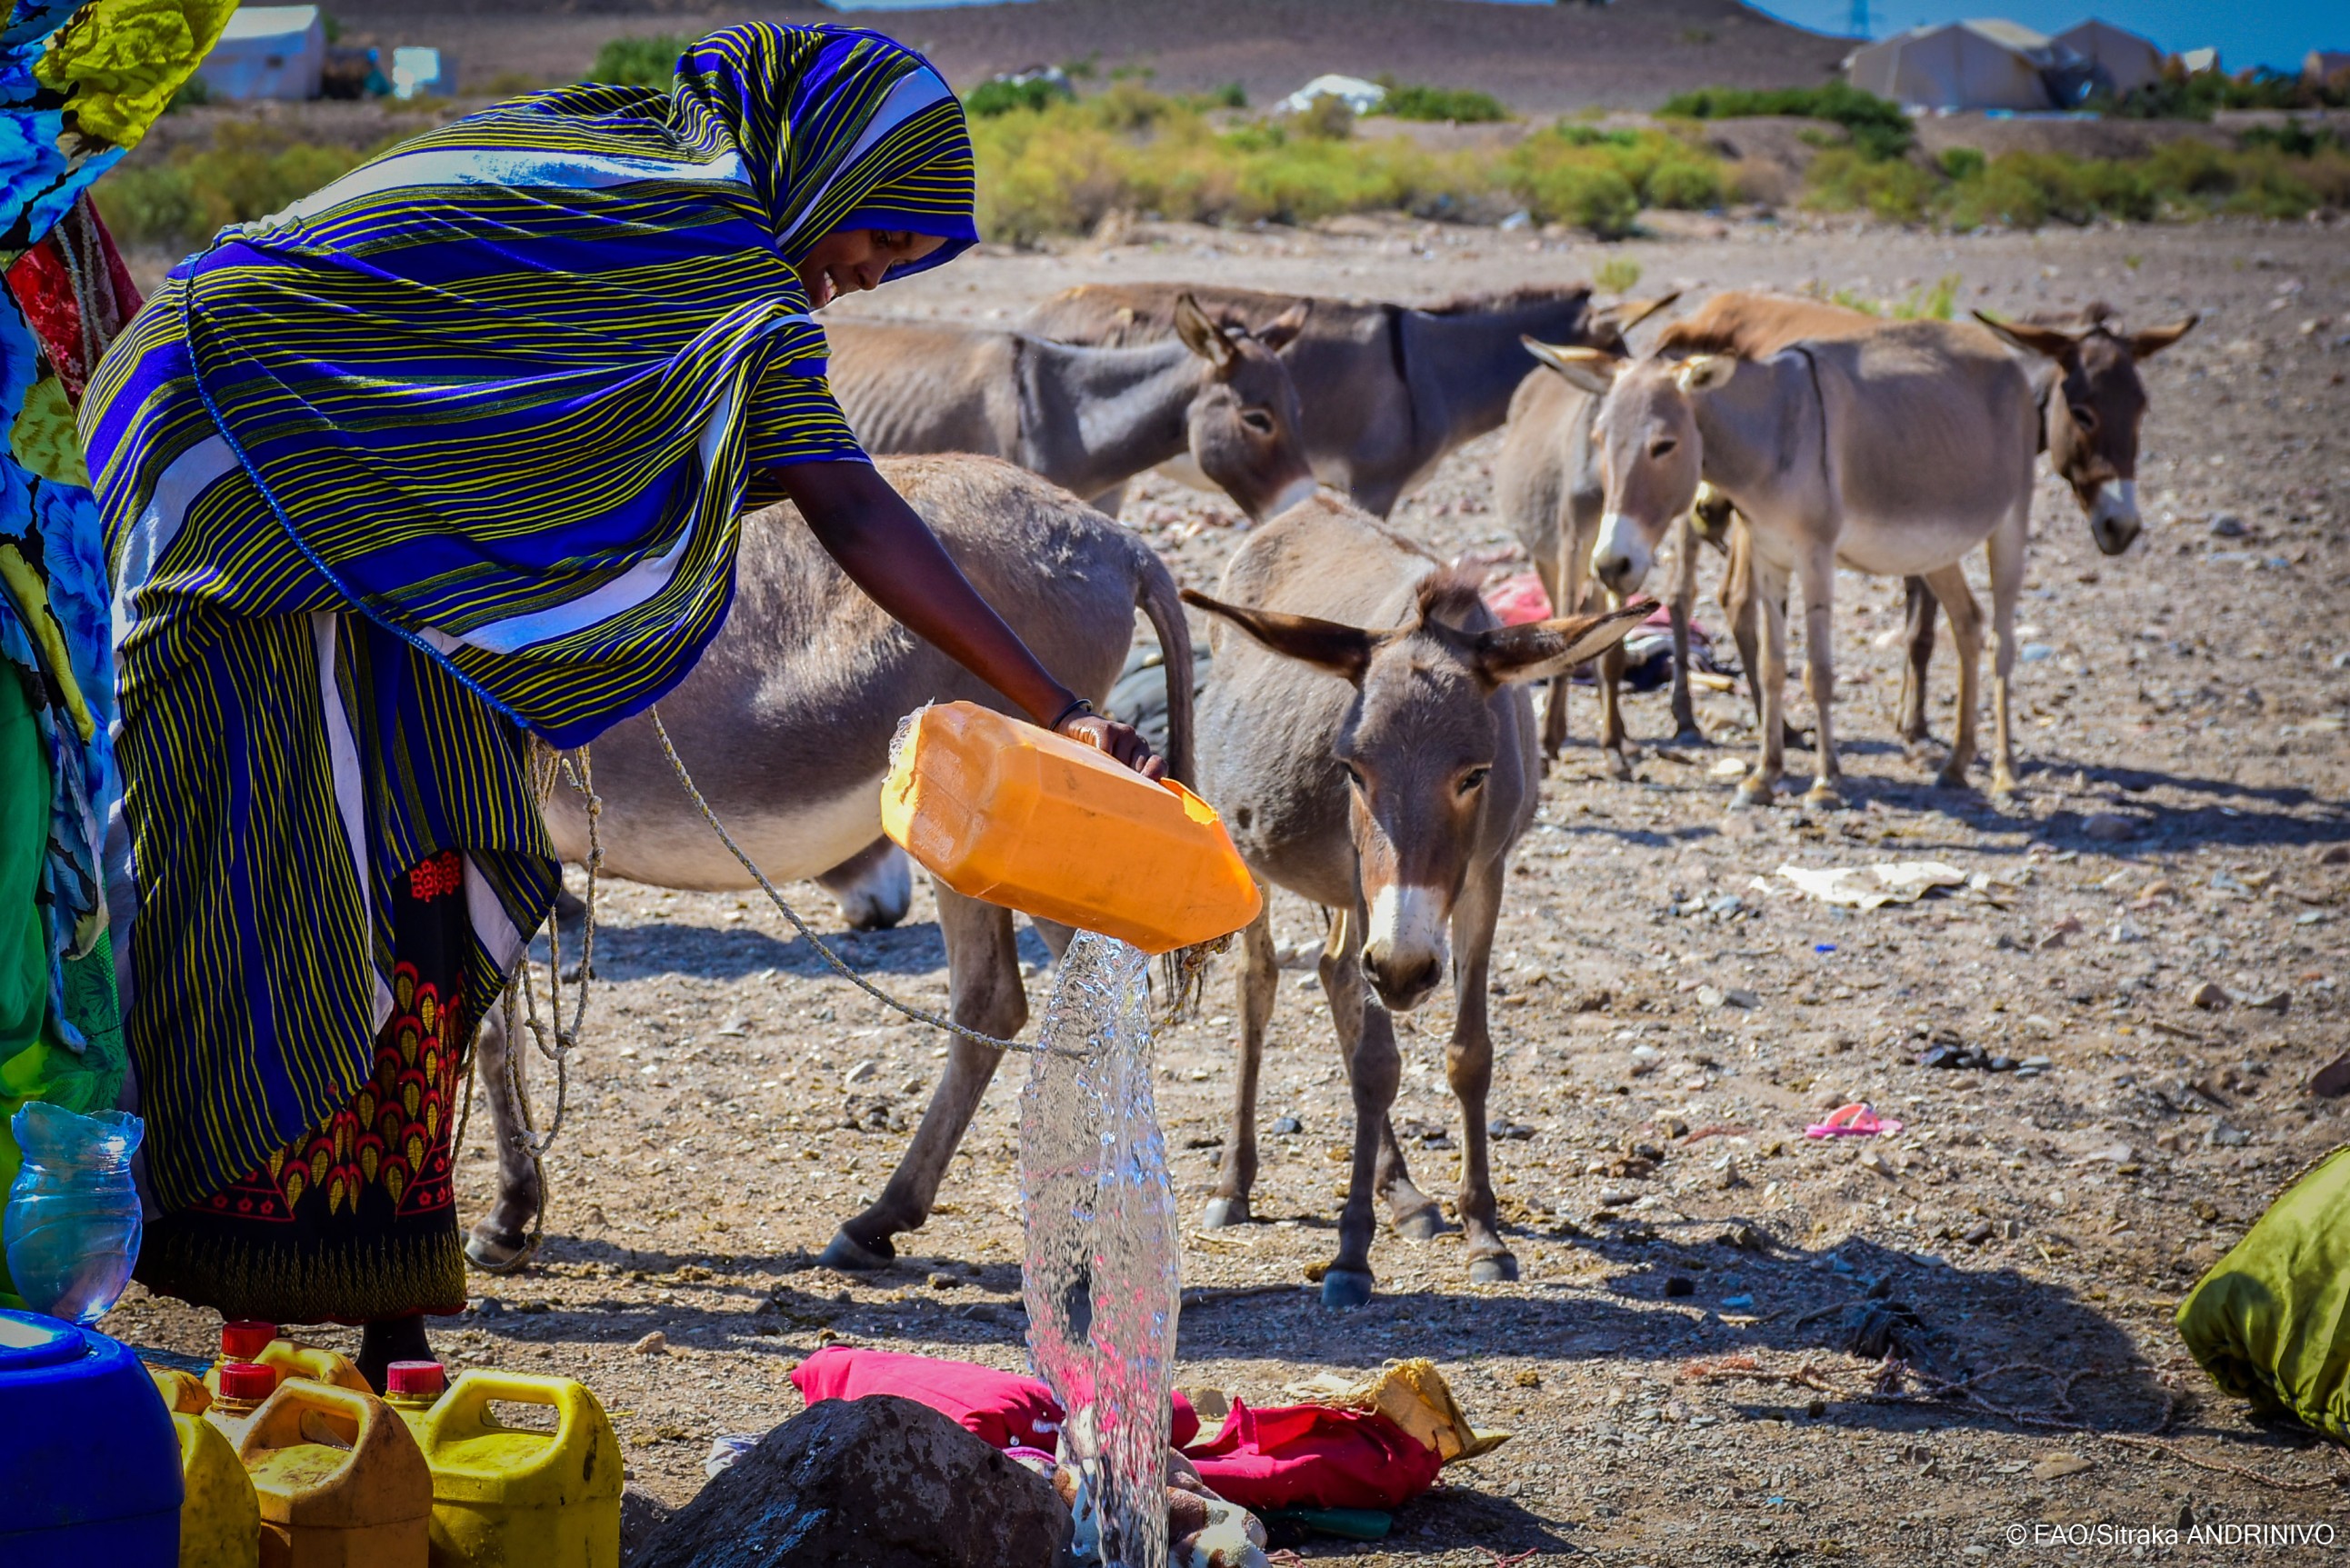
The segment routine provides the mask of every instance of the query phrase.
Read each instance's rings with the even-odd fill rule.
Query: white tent
[[[326,48],[325,32],[319,6],[307,5],[284,6],[241,6],[231,16],[218,43],[200,67],[196,75],[213,98],[227,99],[306,99],[318,98]]]
[[[1908,107],[1952,109],[2047,109],[2052,103],[2041,71],[2059,57],[2052,39],[2016,24],[1997,20],[1972,20],[1916,28],[1855,51],[1847,62],[1852,86]]]
[[[1374,113],[1386,98],[1386,89],[1378,84],[1357,78],[1336,74],[1325,74],[1315,78],[1283,101],[1282,107],[1292,113],[1305,113],[1312,108],[1315,99],[1325,96],[1338,99],[1357,116]]]
[[[2054,36],[2054,42],[2070,49],[2102,70],[2116,97],[2160,82],[2165,56],[2152,41],[2092,17]]]
[[[394,98],[404,100],[424,96],[452,96],[457,88],[457,74],[453,58],[444,50],[428,47],[396,47],[392,52],[391,83]]]

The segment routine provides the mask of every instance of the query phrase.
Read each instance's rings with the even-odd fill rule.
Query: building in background
[[[196,73],[211,99],[240,101],[266,99],[300,100],[319,98],[328,44],[319,5],[239,6],[228,20],[220,40]]]
[[[2093,17],[2054,36],[2054,40],[2094,66],[2103,76],[2102,87],[2116,97],[2160,82],[2166,56],[2152,41]]]
[[[2002,109],[2014,110],[2044,110],[2056,106],[2043,73],[2059,59],[2054,39],[2014,23],[1991,18],[1916,27],[1856,50],[1846,62],[1852,86],[1905,106],[1930,109]]]

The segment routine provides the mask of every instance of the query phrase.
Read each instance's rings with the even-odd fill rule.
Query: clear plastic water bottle
[[[93,1323],[115,1303],[130,1277],[142,1236],[141,1209],[130,1171],[130,1159],[143,1136],[143,1122],[135,1116],[111,1110],[86,1116],[35,1100],[21,1106],[9,1125],[23,1156],[0,1227],[9,1273],[18,1294],[33,1311],[78,1324]]]

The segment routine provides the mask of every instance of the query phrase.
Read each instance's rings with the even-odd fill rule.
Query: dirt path
[[[1898,589],[1846,577],[1837,588],[1850,811],[1727,814],[1720,750],[1648,753],[1633,783],[1608,782],[1588,745],[1596,707],[1576,693],[1574,749],[1545,782],[1541,825],[1518,856],[1500,943],[1495,1116],[1526,1129],[1496,1146],[1522,1282],[1471,1288],[1457,1241],[1378,1243],[1378,1301],[1339,1317],[1295,1285],[1329,1251],[1347,1120],[1329,1024],[1305,971],[1284,976],[1262,1105],[1304,1131],[1267,1139],[1255,1227],[1186,1237],[1183,1376],[1267,1401],[1297,1377],[1433,1355],[1475,1417],[1519,1435],[1403,1514],[1381,1548],[1312,1544],[1307,1555],[1469,1564],[1526,1550],[1617,1563],[1842,1558],[1900,1563],[2056,1556],[2027,1542],[2037,1525],[2334,1524],[2343,1496],[2330,1451],[2252,1426],[2188,1363],[2168,1320],[2180,1295],[2297,1168],[2343,1138],[2341,1112],[2303,1085],[2345,1047],[2345,722],[2350,274],[2334,232],[2218,225],[1979,238],[1742,228],[1717,238],[1530,250],[1513,237],[1399,227],[1346,235],[1191,235],[1059,256],[983,255],[884,296],[899,311],[991,320],[1088,277],[1186,277],[1416,298],[1585,273],[1604,257],[1634,257],[1650,287],[1820,283],[1893,298],[1955,271],[1967,304],[2014,310],[2106,297],[2143,324],[2199,309],[2205,324],[2148,369],[2147,536],[2122,561],[2097,557],[2069,494],[2042,484],[2019,673],[2025,795],[2012,807],[1940,790],[1890,742]],[[933,1220],[887,1276],[844,1278],[806,1264],[897,1159],[943,1052],[821,975],[809,950],[749,899],[621,888],[604,908],[605,975],[553,1177],[547,1245],[529,1273],[494,1282],[435,1342],[452,1361],[579,1376],[614,1409],[637,1480],[673,1501],[691,1493],[712,1434],[761,1429],[799,1409],[786,1370],[827,1338],[1022,1364],[1014,1157],[1015,1072],[993,1087]],[[1216,976],[1207,1013],[1161,1042],[1160,1106],[1188,1228],[1210,1186],[1228,1088],[1230,976]],[[1983,875],[1983,889],[1846,918],[1787,894],[1774,869],[1918,857]],[[1399,1122],[1425,1185],[1450,1181],[1443,994],[1409,1024]],[[1486,440],[1461,453],[1398,517],[1449,551],[1496,545]],[[1188,581],[1211,584],[1234,540],[1222,510],[1157,483],[1128,506]],[[903,929],[843,945],[915,1001],[943,1003],[942,952],[925,898]],[[1880,1395],[1876,1364],[1845,1353],[1846,1314],[1871,1296],[1911,1308],[1911,1374]],[[1866,1148],[1807,1143],[1799,1129],[1819,1108],[1863,1096],[1909,1126]],[[202,1349],[210,1316],[136,1297],[106,1325],[137,1340]],[[1914,1052],[1946,1040],[2050,1064],[2037,1075],[1916,1067]],[[1707,695],[1702,716],[1725,749],[1747,742],[1744,695]],[[461,1165],[467,1217],[480,1211],[492,1169],[477,1127]],[[2180,1549],[2155,1558],[2295,1561],[2310,1549]],[[1669,733],[1661,692],[1632,700],[1635,737]],[[2281,1010],[2189,1006],[2205,980]],[[2163,1427],[2162,1448],[2063,1430],[2068,1419],[2126,1434]],[[845,1075],[864,1061],[859,1131],[844,1127]],[[1920,1402],[1918,1392],[1968,1372],[1972,1399]],[[1284,900],[1278,935],[1310,940],[1311,912]],[[629,1351],[659,1329],[667,1355]]]

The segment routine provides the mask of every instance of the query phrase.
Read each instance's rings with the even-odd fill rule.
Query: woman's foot
[[[435,1359],[427,1338],[422,1315],[415,1314],[363,1324],[360,1347],[355,1365],[380,1396],[386,1390],[388,1366],[396,1361]]]

